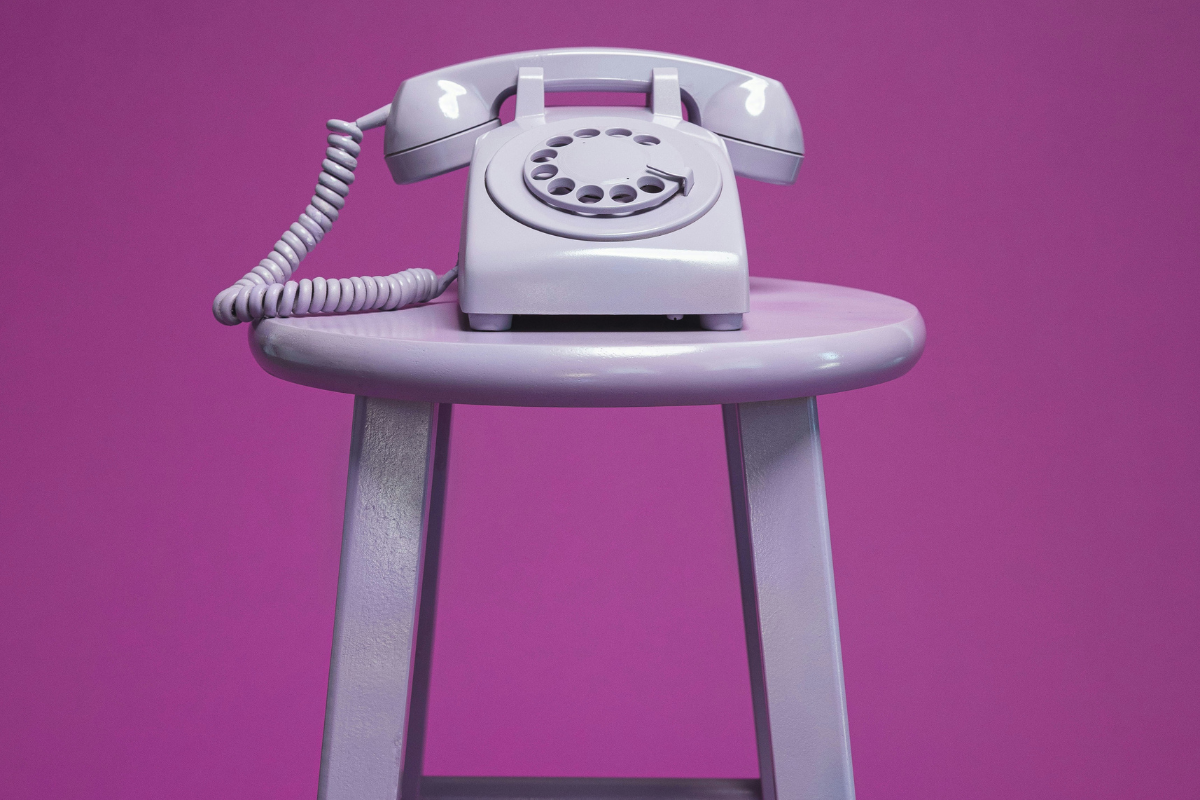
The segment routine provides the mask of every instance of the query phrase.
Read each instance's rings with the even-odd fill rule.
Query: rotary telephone
[[[735,174],[781,185],[794,182],[803,154],[802,133],[793,105],[780,82],[715,63],[658,52],[599,48],[573,48],[511,54],[473,61],[407,79],[390,104],[352,122],[331,119],[325,160],[310,204],[254,269],[214,299],[214,316],[228,325],[268,318],[392,309],[434,299],[457,277],[460,307],[474,330],[508,330],[515,315],[697,315],[702,329],[740,330],[749,297],[746,249]],[[289,280],[299,264],[331,228],[345,204],[366,129],[385,126],[384,152],[395,182],[411,183],[471,165],[458,265],[443,275],[417,267],[381,277]],[[545,107],[547,91],[647,93],[647,107]],[[515,119],[501,126],[499,108],[515,92]]]

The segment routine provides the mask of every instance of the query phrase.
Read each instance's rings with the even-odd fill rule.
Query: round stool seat
[[[375,397],[417,401],[484,405],[601,407],[725,404],[797,398],[850,390],[891,380],[907,372],[921,355],[925,337],[924,322],[914,305],[885,295],[832,285],[767,278],[750,278],[750,308],[741,331],[706,331],[657,317],[620,318],[519,317],[511,332],[469,331],[453,289],[432,303],[391,312],[265,320],[251,327],[250,340],[255,357],[268,373],[286,380],[318,388]]]

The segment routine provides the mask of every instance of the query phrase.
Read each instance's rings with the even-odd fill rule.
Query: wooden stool
[[[740,332],[708,332],[661,320],[611,321],[637,330],[576,330],[535,318],[509,332],[468,331],[451,292],[431,304],[388,313],[265,320],[253,328],[251,346],[264,370],[288,381],[356,395],[344,529],[319,790],[321,800],[478,800],[484,798],[721,798],[731,800],[850,800],[854,795],[836,605],[815,396],[880,383],[907,373],[922,353],[925,326],[915,306],[875,293],[821,284],[752,278],[750,311]],[[522,406],[620,407],[722,404],[761,780],[545,778],[475,778],[423,775],[423,758],[452,403]]]

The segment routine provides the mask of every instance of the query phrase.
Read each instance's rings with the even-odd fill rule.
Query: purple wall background
[[[742,185],[753,273],[871,288],[916,302],[930,326],[925,360],[899,382],[821,401],[856,781],[861,797],[1195,797],[1200,791],[1197,403],[1197,153],[1200,16],[1194,3],[984,3],[908,3],[358,4],[66,4],[9,8],[0,38],[6,160],[0,231],[6,304],[0,317],[0,767],[7,797],[308,797],[316,788],[352,399],[282,383],[262,374],[247,352],[244,331],[221,328],[209,316],[210,297],[256,262],[302,207],[317,174],[325,118],[357,116],[388,101],[402,77],[487,54],[586,43],[672,50],[752,69],[784,81],[803,120],[810,154],[795,188]],[[458,408],[427,769],[434,773],[748,776],[756,774],[718,409],[536,410]],[[464,174],[397,189],[388,179],[373,132],[349,212],[303,273],[342,275],[454,263]]]

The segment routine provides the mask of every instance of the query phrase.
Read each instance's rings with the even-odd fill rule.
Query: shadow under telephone
[[[514,315],[697,315],[703,329],[740,330],[749,296],[746,249],[735,174],[781,185],[793,183],[803,155],[802,133],[793,105],[780,82],[727,66],[671,54],[621,49],[574,48],[512,54],[477,60],[414,77],[401,84],[392,103],[352,122],[331,120],[325,161],[311,202],[258,266],[214,299],[214,316],[228,325],[268,318],[392,309],[435,298],[457,277],[460,307],[474,330],[509,330]],[[352,184],[364,130],[385,126],[385,158],[396,183],[411,183],[471,165],[458,265],[443,275],[419,267],[380,277],[288,280],[299,264],[333,226]],[[546,91],[647,92],[647,107],[545,107]],[[515,119],[501,126],[501,103],[516,93]]]

